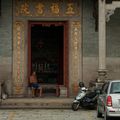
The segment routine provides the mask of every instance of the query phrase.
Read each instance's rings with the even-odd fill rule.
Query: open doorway
[[[29,25],[28,44],[28,77],[31,75],[32,71],[36,71],[38,82],[41,84],[54,84],[67,86],[68,84],[68,49],[67,30],[67,22],[40,22],[30,21],[28,27]]]

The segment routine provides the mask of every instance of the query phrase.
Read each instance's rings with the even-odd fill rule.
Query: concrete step
[[[73,98],[7,98],[9,99],[2,100],[0,106],[0,108],[65,108],[63,109],[71,108],[71,103],[72,105]]]

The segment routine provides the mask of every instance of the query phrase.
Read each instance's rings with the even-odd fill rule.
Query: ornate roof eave
[[[110,4],[114,1],[120,1],[120,0],[106,0],[106,3],[109,4]]]
[[[116,8],[120,8],[120,0],[100,0],[105,2],[106,1],[105,5],[106,3],[105,7],[106,11],[106,16],[105,14],[106,18],[106,22],[108,22],[110,20],[110,16],[113,15]],[[95,31],[98,31],[98,18],[99,20],[98,15],[98,0],[92,0],[94,5],[93,10],[93,16],[95,19]]]
[[[114,10],[115,12],[116,8],[120,8],[120,0],[107,0],[109,1],[113,1],[111,3],[107,4],[106,5],[106,21],[108,22],[110,20],[110,16],[114,14]]]

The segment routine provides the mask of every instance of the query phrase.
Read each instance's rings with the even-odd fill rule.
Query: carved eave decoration
[[[108,22],[110,20],[110,16],[114,14],[114,10],[115,12],[116,8],[120,8],[120,0],[110,0],[112,1],[108,3],[110,4],[106,4],[106,21]]]
[[[120,1],[118,0],[106,0],[106,3],[109,4],[110,4],[114,1]]]
[[[120,8],[120,0],[106,0],[106,21],[107,23],[110,19],[110,16],[113,15],[116,9],[116,8]],[[93,2],[93,16],[95,19],[95,31],[98,31],[98,18],[99,20],[98,15],[98,0],[92,0]],[[100,0],[103,1],[105,0]]]

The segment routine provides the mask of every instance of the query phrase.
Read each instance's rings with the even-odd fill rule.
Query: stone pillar
[[[98,78],[98,82],[103,82],[105,78],[107,73],[106,68],[106,19],[105,14],[106,16],[105,0],[99,0],[99,63]]]

